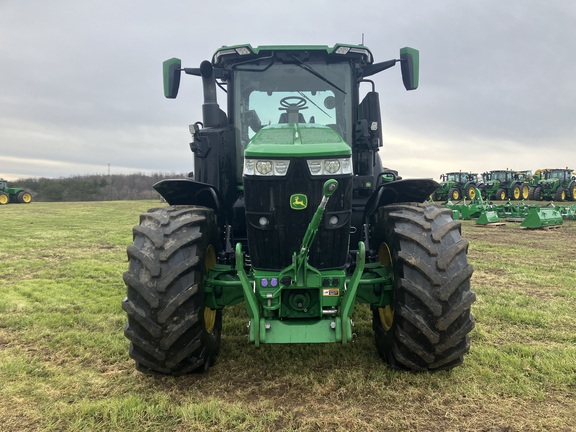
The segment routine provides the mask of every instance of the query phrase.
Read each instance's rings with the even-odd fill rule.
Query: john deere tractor
[[[399,63],[407,91],[418,87],[419,52],[413,48],[402,48],[398,59],[375,63],[371,51],[364,46],[339,44],[332,46],[231,46],[219,48],[210,61],[203,61],[199,68],[184,68],[176,57],[163,63],[165,97],[176,98],[182,73],[203,79],[203,121],[191,125],[194,172],[191,178],[159,181],[154,187],[170,205],[144,212],[133,232],[134,242],[128,247],[129,267],[124,277],[128,292],[122,306],[129,318],[125,331],[137,369],[143,372],[177,375],[211,367],[219,351],[224,307],[244,302],[249,322],[249,339],[255,346],[289,343],[328,343],[349,344],[353,339],[353,315],[357,302],[370,306],[376,347],[381,357],[396,368],[420,371],[450,369],[462,362],[474,323],[470,310],[476,296],[469,287],[473,268],[467,261],[468,241],[461,237],[460,222],[451,219],[451,210],[423,203],[439,185],[431,179],[399,179],[394,171],[383,168],[378,152],[382,144],[379,98],[370,77]],[[224,111],[217,102],[217,88],[222,89]],[[361,87],[366,94],[360,102]]]
[[[32,200],[32,195],[26,190],[22,188],[14,187],[8,187],[7,180],[0,179],[0,205],[4,205],[10,203],[30,203]]]
[[[477,178],[477,174],[473,173],[457,172],[452,172],[440,175],[440,187],[436,190],[432,196],[433,200],[443,201],[450,200],[458,201],[463,198],[474,199],[476,196],[476,189],[478,185]]]
[[[567,168],[565,169],[545,169],[537,170],[535,174],[540,177],[532,192],[533,200],[547,200],[564,201],[568,199],[572,201],[576,199],[576,175],[572,169]]]
[[[493,170],[482,174],[484,182],[479,187],[484,199],[490,199],[505,200],[509,198],[512,200],[523,200],[529,198],[529,183],[524,181],[527,172],[518,172],[511,170]]]

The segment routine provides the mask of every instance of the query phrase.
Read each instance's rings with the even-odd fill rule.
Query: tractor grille
[[[311,177],[305,160],[292,159],[287,175],[282,177],[244,176],[245,202],[249,251],[254,268],[264,270],[279,270],[291,265],[293,252],[298,252],[307,228],[322,198],[323,183],[331,177]],[[339,183],[338,188],[329,201],[321,224],[310,251],[310,264],[319,269],[333,269],[345,267],[347,260],[351,214],[352,182],[352,175],[333,176]],[[290,197],[294,194],[306,194],[308,201],[307,209],[293,210],[290,206]],[[332,216],[337,216],[338,223],[330,226],[329,221]],[[260,221],[265,217],[269,223],[263,226]]]

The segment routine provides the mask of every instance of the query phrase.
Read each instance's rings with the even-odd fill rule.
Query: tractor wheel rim
[[[520,191],[519,189],[515,189],[514,192],[514,197],[515,199],[519,199],[520,195]]]
[[[217,311],[208,307],[204,307],[204,326],[207,333],[212,333],[214,329],[216,321]],[[205,256],[204,263],[206,274],[216,265],[216,255],[214,247],[211,245],[209,245],[206,251]]]
[[[24,194],[22,198],[25,203],[29,203],[31,200],[31,195],[27,193],[25,194]]]
[[[394,319],[394,312],[391,306],[387,305],[383,308],[378,308],[378,312],[381,324],[386,331],[389,331],[392,327]]]
[[[8,201],[7,196],[5,195],[1,195],[0,198],[0,204],[6,204]]]
[[[386,243],[382,243],[379,247],[378,253],[377,255],[380,263],[381,265],[390,267],[392,264],[392,260],[390,250],[387,244]]]
[[[208,307],[204,307],[204,326],[207,333],[212,333],[214,329],[216,321],[217,311]]]
[[[390,305],[386,305],[385,307],[378,308],[378,314],[382,325],[385,330],[388,331],[391,329],[393,323],[394,311]],[[385,266],[392,266],[392,259],[390,250],[387,244],[383,242],[380,244],[378,252],[378,259],[380,263]]]
[[[474,199],[476,196],[475,189],[474,191],[473,189],[469,191],[469,197],[470,199]]]

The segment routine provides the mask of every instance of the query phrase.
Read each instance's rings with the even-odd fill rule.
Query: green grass
[[[464,221],[462,234],[470,240],[469,258],[476,268],[472,283],[478,299],[472,308],[478,324],[471,334],[472,348],[463,365],[450,372],[416,374],[392,370],[380,360],[374,348],[369,309],[358,306],[355,317],[357,340],[351,345],[273,345],[256,348],[248,343],[244,305],[224,310],[222,348],[217,364],[206,373],[179,377],[145,376],[135,371],[123,333],[125,317],[120,305],[126,291],[121,277],[127,266],[125,248],[132,240],[131,227],[137,223],[139,213],[158,205],[155,201],[10,205],[1,207],[2,235],[0,239],[0,430],[97,431],[189,430],[208,431],[233,430],[260,431],[282,430],[493,431],[572,431],[576,422],[576,277],[574,253],[576,222],[567,221],[560,230],[527,231],[515,224],[489,229]]]

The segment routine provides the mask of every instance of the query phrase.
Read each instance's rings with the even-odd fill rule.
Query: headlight
[[[307,162],[310,172],[313,176],[322,175],[335,175],[352,174],[352,169],[351,162],[350,158],[341,158],[337,159],[319,159],[307,160]]]
[[[270,161],[257,161],[256,164],[256,170],[258,174],[263,175],[271,175],[272,169],[272,162]]]
[[[287,174],[290,163],[290,160],[265,160],[249,159],[245,159],[244,166],[244,175],[269,176],[284,176]]]

